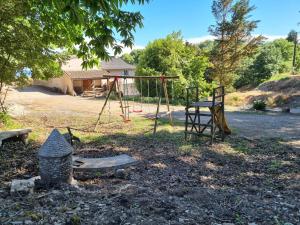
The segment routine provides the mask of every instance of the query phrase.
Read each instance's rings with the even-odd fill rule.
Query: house
[[[107,61],[102,61],[101,64],[101,68],[108,72],[112,75],[127,76],[135,76],[135,66],[127,63],[123,60],[124,59],[112,57],[111,60]],[[129,77],[126,81],[126,91],[124,88],[124,81],[120,79],[120,88],[123,93],[123,94],[130,95],[139,95],[139,93],[134,83],[134,79],[130,78]]]
[[[134,76],[135,74],[135,66],[127,63],[123,60],[120,58],[118,58],[112,57],[111,60],[107,61],[102,61],[101,64],[101,68],[113,75],[125,75]]]
[[[107,79],[103,76],[106,75],[112,74],[115,75],[134,75],[135,67],[125,62],[119,58],[113,58],[109,61],[105,62],[101,62],[101,67],[95,67],[83,70],[81,65],[83,60],[73,57],[63,65],[62,64],[63,76],[57,78],[53,78],[48,80],[34,80],[32,85],[37,85],[46,87],[64,94],[77,95],[91,93],[101,92],[103,87],[106,83]],[[129,86],[134,86],[132,80],[128,81]],[[121,81],[122,88],[124,85]]]

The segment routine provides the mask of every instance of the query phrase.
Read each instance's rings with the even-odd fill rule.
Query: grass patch
[[[281,74],[278,74],[272,75],[269,79],[264,82],[264,83],[272,81],[286,80],[290,78],[290,75],[285,73]]]
[[[5,130],[21,128],[21,124],[20,124],[16,121],[9,115],[6,113],[1,112],[0,115],[0,125],[1,129]]]
[[[279,160],[272,160],[270,164],[268,166],[268,171],[271,172],[275,172],[277,171],[283,166],[281,161]]]
[[[241,140],[232,143],[232,147],[234,151],[241,153],[243,153],[247,154],[251,153],[251,147],[249,141],[248,141],[244,139],[239,139]]]
[[[190,144],[186,144],[181,146],[178,148],[178,154],[184,156],[189,156],[193,154],[194,150],[194,146]]]

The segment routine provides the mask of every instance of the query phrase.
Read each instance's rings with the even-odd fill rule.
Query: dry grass
[[[262,84],[258,87],[252,90],[240,91],[228,94],[226,97],[226,104],[228,105],[241,107],[245,106],[250,105],[256,100],[261,100],[265,101],[268,107],[283,107],[281,106],[300,107],[300,76],[278,76]]]

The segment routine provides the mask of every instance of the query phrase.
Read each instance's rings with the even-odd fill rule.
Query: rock
[[[17,192],[28,193],[33,193],[35,184],[35,180],[41,179],[40,178],[40,176],[39,176],[24,180],[20,180],[18,179],[12,180],[10,192],[13,194]]]
[[[23,225],[23,221],[14,221],[10,223],[12,224],[10,225]]]
[[[179,218],[179,223],[184,223],[185,221],[185,219],[181,218]]]
[[[125,169],[117,169],[115,173],[115,176],[120,179],[125,179],[127,177],[127,173],[126,173]]]
[[[283,107],[282,110],[282,112],[289,113],[291,112],[289,111],[291,111],[289,107]]]
[[[259,192],[259,188],[256,186],[249,186],[248,188],[247,186],[247,191],[252,194],[257,194]]]
[[[5,189],[0,189],[0,197],[2,198],[6,198],[8,195],[9,197],[9,195],[8,191],[4,190]]]
[[[270,198],[274,197],[274,193],[273,195],[272,191],[267,191],[265,195],[266,198]]]
[[[287,222],[282,225],[294,225],[291,223]]]
[[[249,225],[257,225],[257,223],[253,222],[249,223],[247,224]]]
[[[294,209],[296,208],[296,206],[285,202],[280,202],[281,205],[289,208]]]

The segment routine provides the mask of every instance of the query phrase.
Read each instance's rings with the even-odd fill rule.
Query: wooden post
[[[107,95],[104,103],[100,112],[94,129],[95,132],[100,122],[101,117],[103,112],[105,108],[107,103],[112,91],[114,86],[115,86],[116,82],[117,79],[114,79],[113,83],[110,89],[109,84],[109,79],[107,79],[107,86],[109,89],[108,95]]]
[[[161,102],[162,94],[162,85],[164,84],[161,84],[159,94],[159,99],[157,104],[157,108],[155,118],[154,130],[153,134],[156,134],[157,127],[158,117],[159,110]]]
[[[167,88],[166,82],[164,78],[162,78],[162,84],[164,89],[164,93],[166,100],[167,107],[169,119],[170,120],[170,124],[173,125],[172,115],[170,109],[169,100]]]
[[[122,97],[121,92],[120,86],[118,80],[118,78],[116,78],[116,90],[120,103],[121,110],[124,117],[124,121],[126,119],[125,116],[126,116],[125,113],[123,105]]]

